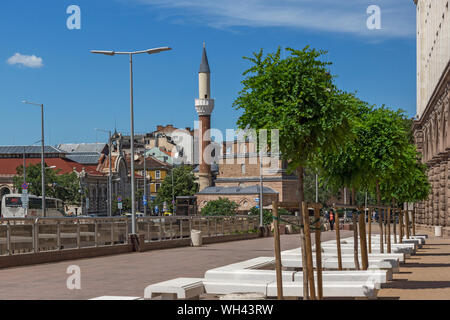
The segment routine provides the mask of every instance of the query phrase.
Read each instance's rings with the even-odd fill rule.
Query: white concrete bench
[[[350,270],[346,271],[322,271],[322,278],[324,282],[363,282],[371,280],[379,284],[386,284],[390,280],[389,276],[389,272],[385,270]],[[302,282],[303,278],[303,272],[302,271],[294,273],[294,281],[298,281]],[[317,273],[315,271],[315,278],[317,277]]]
[[[144,300],[140,297],[122,296],[99,296],[99,297],[88,299],[91,300]]]
[[[259,283],[250,283],[242,281],[237,282],[214,280],[210,280],[204,279],[205,292],[208,294],[222,295],[236,293],[257,293],[262,294],[268,297],[277,297],[277,285],[276,281],[267,282],[266,280]],[[372,298],[376,298],[378,291],[379,284],[371,280],[364,281],[357,281],[345,282],[341,281],[335,282],[323,281],[323,296],[326,297]],[[303,283],[299,281],[291,281],[289,282],[283,282],[283,296],[288,297],[303,297]]]
[[[348,283],[340,282],[323,282],[323,298],[330,298],[334,297],[338,298],[359,298],[374,299],[377,297],[378,291],[376,283],[368,281],[362,282],[353,281]],[[283,295],[286,297],[303,297],[303,283],[301,282],[297,281],[283,284]],[[267,286],[267,297],[277,297],[277,283],[272,283]]]
[[[380,269],[387,270],[391,272],[399,272],[399,265],[398,260],[392,259],[369,259],[369,269]],[[302,268],[302,259],[291,259],[282,257],[282,266],[289,268]],[[322,267],[325,269],[338,269],[338,258],[330,258],[324,257],[322,260]],[[343,269],[355,269],[354,259],[342,259],[342,265]],[[313,258],[313,267],[316,268],[316,262]]]
[[[407,243],[403,244],[391,244],[391,252],[396,253],[415,254],[416,250],[416,245],[412,243]],[[354,249],[353,243],[349,243],[341,243],[341,253],[352,253]],[[331,251],[337,251],[336,243],[326,243],[321,245],[322,252]],[[380,242],[375,242],[377,243],[372,242],[371,247],[373,253],[380,253]],[[384,252],[387,252],[387,244],[383,244]],[[313,246],[312,250],[315,251],[315,246]],[[361,246],[358,246],[359,251]]]
[[[144,299],[152,299],[160,295],[162,300],[189,299],[198,299],[200,295],[204,293],[205,289],[201,278],[175,278],[177,279],[170,280],[147,286],[144,292]]]
[[[399,263],[404,263],[405,261],[405,255],[402,253],[370,253],[372,254],[368,254],[369,261],[371,259],[398,259]],[[296,259],[300,259],[302,258],[301,254],[286,253],[282,253],[281,256],[283,257]],[[321,256],[324,257],[328,257],[332,258],[333,257],[337,259],[337,253],[335,252],[323,252]],[[344,259],[353,259],[354,255],[354,253],[341,253],[341,258]],[[358,256],[361,262],[361,252],[359,249],[358,254]],[[315,252],[313,252],[313,256],[315,260]]]
[[[271,282],[276,281],[276,270],[256,270],[250,269],[228,270],[211,269],[206,272],[204,279],[208,281],[220,281],[224,280],[232,282],[236,282],[243,281],[251,283],[256,282]],[[293,281],[296,271],[282,271],[282,281]]]
[[[273,283],[273,281],[265,281],[255,282],[239,281],[233,282],[225,280],[210,280],[204,279],[203,284],[204,284],[205,292],[208,294],[223,295],[237,293],[258,293],[267,296],[267,288],[268,284]]]
[[[276,260],[272,257],[260,257],[252,259],[251,259],[244,261],[227,265],[218,268],[212,269],[210,270],[231,270],[252,269],[257,269],[272,265],[275,261]]]

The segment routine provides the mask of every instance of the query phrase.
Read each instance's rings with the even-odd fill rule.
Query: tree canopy
[[[276,52],[264,55],[262,50],[250,57],[243,57],[251,62],[253,66],[244,72],[243,88],[234,102],[234,108],[244,111],[236,123],[242,129],[254,129],[258,131],[262,129],[278,129],[280,151],[283,158],[289,161],[289,168],[292,172],[300,166],[306,166],[309,159],[320,148],[327,149],[335,147],[348,137],[350,114],[354,111],[352,107],[353,95],[338,90],[333,81],[333,77],[329,72],[328,68],[331,63],[325,62],[320,59],[326,52],[306,47],[302,50],[286,49],[289,54],[285,59],[281,59],[281,51],[280,47]]]
[[[168,174],[164,180],[158,192],[157,197],[154,202],[162,208],[163,203],[166,202],[168,210],[173,211],[172,199],[178,196],[191,196],[195,195],[198,191],[198,185],[196,182],[196,178],[193,173],[191,167],[183,165],[178,167],[173,168]],[[173,185],[172,182],[172,173],[173,175]]]
[[[75,172],[72,173],[60,174],[61,169],[45,169],[46,196],[61,199],[68,205],[80,205],[80,187],[79,180]],[[26,166],[26,180],[29,185],[28,192],[33,195],[40,196],[42,195],[41,174],[41,164],[32,165]],[[22,165],[16,168],[17,175],[13,179],[15,188],[21,192],[22,190],[21,186],[23,183],[23,167]]]

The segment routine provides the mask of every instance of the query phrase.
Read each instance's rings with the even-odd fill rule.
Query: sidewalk
[[[200,247],[184,247],[171,249],[150,251],[142,253],[133,253],[111,256],[13,268],[0,270],[0,299],[88,299],[104,295],[117,296],[143,296],[145,287],[151,284],[179,277],[195,277],[202,278],[207,270],[229,264],[261,256],[274,256],[274,238],[259,238],[257,239],[213,244]],[[78,265],[81,269],[81,290],[67,290],[66,281],[69,276],[66,271],[69,265]],[[281,236],[281,247],[283,251],[300,247],[300,238],[298,234]],[[329,231],[322,234],[323,241],[334,239],[336,233]],[[353,232],[347,231],[341,231],[344,236],[351,236]]]
[[[388,284],[387,288],[380,289],[378,297],[384,299],[417,300],[425,300],[429,299],[436,300],[450,300],[450,238],[436,238],[431,233],[427,233],[429,237],[423,247],[417,251],[417,254],[406,260],[406,264],[400,267],[400,273],[394,274],[393,281]],[[417,234],[425,233],[418,230]]]

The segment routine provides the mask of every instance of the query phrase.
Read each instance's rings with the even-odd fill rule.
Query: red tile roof
[[[97,170],[97,165],[85,165],[77,163],[67,159],[61,158],[46,158],[45,162],[47,166],[56,166],[55,170],[60,169],[59,173],[62,174],[74,172],[73,171],[74,166],[79,173],[84,167],[86,173],[99,176],[105,175]],[[0,175],[17,175],[16,168],[23,165],[23,159],[17,158],[0,158]],[[41,158],[30,158],[26,160],[26,166],[39,164],[41,163]]]

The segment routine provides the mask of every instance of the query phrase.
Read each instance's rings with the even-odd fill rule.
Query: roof
[[[203,49],[202,58],[199,70],[199,73],[210,73],[210,70],[207,56],[206,52],[206,48],[204,46]]]
[[[0,146],[0,155],[3,154],[23,154],[24,152],[27,154],[40,154],[42,149],[41,148],[43,147],[39,146]],[[48,154],[51,153],[58,154],[62,154],[66,153],[64,151],[59,149],[52,146],[44,146],[44,153]]]
[[[76,143],[72,144],[62,144],[58,145],[58,149],[62,150],[69,153],[92,153],[94,152],[101,153],[104,151],[107,144],[105,143]]]
[[[153,169],[171,169],[172,165],[166,162],[161,161],[151,156],[146,156],[146,169],[150,170]],[[135,170],[143,170],[144,166],[144,161],[143,156],[140,156],[138,160],[135,161]],[[130,157],[127,157],[127,163],[130,163]]]
[[[63,158],[46,158],[45,162],[47,166],[56,166],[55,170],[60,169],[59,174],[72,173],[74,168],[79,172],[84,168],[86,173],[93,175],[103,175],[101,172],[97,171],[97,165],[83,165],[79,163]],[[23,165],[23,159],[17,158],[4,158],[0,160],[0,175],[17,175],[16,168]],[[26,158],[26,166],[40,164],[41,158]]]
[[[260,186],[258,185],[253,185],[255,186],[241,187],[236,186],[230,187],[218,187],[214,186],[212,187],[208,187],[196,194],[198,194],[202,195],[203,194],[225,195],[242,194],[260,194]],[[277,192],[272,189],[267,187],[262,187],[263,194],[278,194],[278,192]]]
[[[100,155],[99,153],[72,153],[66,155],[66,158],[73,161],[83,164],[88,164],[97,165],[99,161]]]

